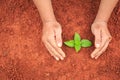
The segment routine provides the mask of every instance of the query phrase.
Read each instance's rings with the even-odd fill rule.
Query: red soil
[[[119,2],[113,12],[109,22],[109,28],[112,35],[113,39],[108,48],[106,52],[97,60],[91,59],[90,56],[91,53],[94,49],[94,47],[84,49],[83,47],[80,52],[76,53],[74,49],[69,48],[63,45],[63,49],[67,56],[64,61],[57,61],[51,57],[41,41],[41,34],[42,26],[39,14],[32,0],[0,0],[0,80],[120,80],[120,47],[120,14],[120,4]],[[52,0],[55,13],[57,20],[62,24],[63,28],[63,41],[65,41],[73,38],[74,32],[76,32],[80,33],[82,38],[86,38],[92,40],[94,43],[94,37],[91,32],[90,27],[94,19],[98,9],[99,3],[100,0]]]

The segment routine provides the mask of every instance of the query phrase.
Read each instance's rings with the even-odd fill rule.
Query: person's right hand
[[[52,56],[57,60],[61,60],[59,59],[63,60],[65,58],[65,54],[62,50],[61,48],[62,44],[62,35],[61,37],[62,32],[61,25],[56,21],[52,21],[54,22],[47,22],[43,24],[43,29],[42,40],[45,46],[51,55]]]

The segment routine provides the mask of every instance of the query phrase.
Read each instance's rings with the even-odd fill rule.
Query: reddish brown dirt
[[[94,49],[94,47],[84,49],[84,48],[78,53],[76,53],[74,49],[69,48],[65,46],[62,47],[67,56],[64,61],[60,61],[58,62],[51,57],[41,41],[41,31],[42,27],[40,17],[38,12],[35,6],[32,1],[33,0],[0,0],[0,80],[120,80],[120,47],[120,14],[120,4],[119,2],[113,12],[109,22],[109,28],[111,33],[113,37],[113,39],[108,48],[106,52],[97,60],[91,59],[90,56],[91,53]],[[93,41],[94,43],[94,38],[91,32],[90,27],[95,17],[99,4],[99,0],[52,0],[55,13],[56,16],[58,21],[62,24],[63,28],[63,40],[65,41],[71,39],[72,39],[74,32],[76,32],[80,33],[82,38],[87,38]]]

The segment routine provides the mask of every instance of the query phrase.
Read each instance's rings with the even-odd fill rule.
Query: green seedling
[[[74,39],[73,40],[65,41],[64,44],[69,47],[75,48],[75,51],[78,52],[80,51],[81,47],[85,47],[84,48],[92,46],[92,42],[90,40],[86,39],[81,39],[80,35],[77,33],[74,34]]]

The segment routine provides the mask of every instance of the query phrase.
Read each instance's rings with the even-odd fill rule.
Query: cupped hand
[[[59,59],[63,60],[65,58],[65,54],[62,50],[61,48],[62,44],[62,35],[61,37],[62,31],[61,26],[58,22],[54,21],[55,22],[47,22],[43,24],[42,40],[45,46],[51,55],[52,56],[57,60],[61,60]]]
[[[105,49],[106,50],[108,46],[110,41],[111,41],[112,38],[107,26],[107,23],[105,22],[94,22],[92,25],[91,29],[93,34],[95,37],[95,45],[96,49],[92,52],[91,57],[97,59],[104,51],[105,53]]]

